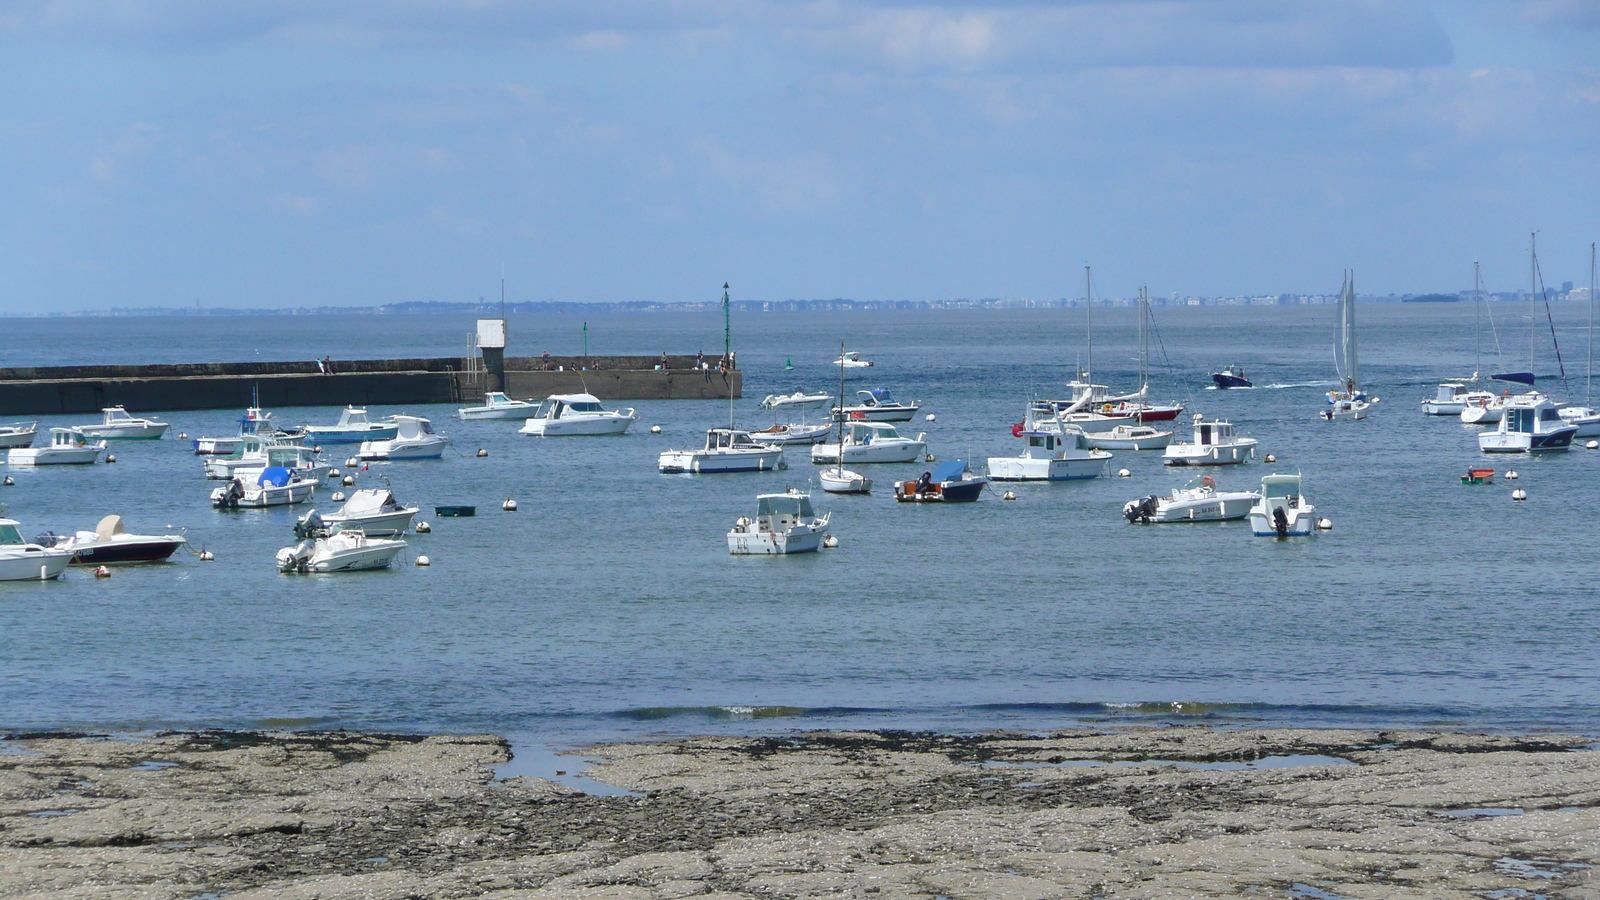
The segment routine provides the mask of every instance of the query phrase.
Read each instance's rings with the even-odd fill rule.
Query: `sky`
[[[1600,0],[1147,0],[971,2],[700,0],[0,0],[0,314],[156,306],[279,307],[495,298],[504,279],[509,300],[682,301],[717,299],[727,281],[736,300],[843,297],[867,300],[1082,296],[1083,266],[1094,266],[1097,295],[1333,293],[1350,267],[1362,293],[1412,293],[1469,288],[1476,259],[1491,291],[1527,286],[1529,232],[1536,230],[1545,280],[1588,282],[1590,243],[1600,236]]]

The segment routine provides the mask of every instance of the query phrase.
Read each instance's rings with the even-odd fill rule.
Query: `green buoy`
[[[794,367],[790,358],[786,356],[786,363],[785,361],[784,371],[792,371]]]

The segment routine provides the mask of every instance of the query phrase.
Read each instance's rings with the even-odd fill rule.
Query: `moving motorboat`
[[[390,417],[397,430],[395,436],[385,439],[363,441],[357,455],[363,460],[406,460],[439,459],[450,442],[449,439],[434,432],[429,419],[408,415],[397,415]]]
[[[734,555],[775,555],[814,552],[819,549],[832,513],[818,517],[813,510],[809,494],[791,489],[783,493],[758,495],[758,508],[754,518],[740,517],[727,535],[729,552]]]
[[[0,450],[5,450],[30,446],[37,434],[37,423],[12,423],[10,424],[0,425]]]
[[[1152,496],[1130,501],[1124,506],[1123,513],[1129,522],[1139,524],[1236,520],[1246,517],[1255,503],[1261,500],[1261,494],[1249,491],[1220,491],[1214,478],[1208,474],[1192,480],[1185,488],[1174,489],[1168,496]]]
[[[841,441],[812,445],[811,458],[814,463],[856,464],[913,462],[922,458],[926,453],[925,433],[914,439],[902,436],[893,425],[881,422],[851,420],[842,427]]]
[[[1193,441],[1170,444],[1163,453],[1163,464],[1170,466],[1213,466],[1243,464],[1253,457],[1258,440],[1237,435],[1232,424],[1222,420],[1206,420],[1197,412],[1193,417]]]
[[[72,565],[126,564],[163,561],[188,542],[184,536],[177,534],[149,535],[136,535],[126,533],[121,515],[107,515],[100,520],[94,531],[78,531],[72,535],[44,534],[37,539],[39,543],[70,551]]]
[[[1528,452],[1565,450],[1569,448],[1580,427],[1564,420],[1554,404],[1548,398],[1538,394],[1521,394],[1506,399],[1504,406],[1504,414],[1496,429],[1483,431],[1477,435],[1481,452]]]
[[[1369,398],[1359,387],[1359,363],[1355,323],[1355,301],[1353,271],[1347,269],[1338,304],[1339,320],[1335,345],[1335,362],[1342,387],[1338,390],[1327,392],[1328,407],[1320,412],[1321,417],[1330,421],[1342,419],[1360,420],[1366,418],[1371,405],[1377,402],[1377,398]]]
[[[912,420],[921,406],[920,401],[914,400],[907,404],[896,400],[888,389],[879,388],[875,389],[857,391],[857,403],[853,405],[838,407],[833,411],[835,417],[860,421],[893,422],[903,422]]]
[[[841,354],[839,358],[833,361],[832,365],[844,368],[862,368],[874,366],[872,362],[861,358],[859,352],[854,351],[850,351]]]
[[[1217,389],[1252,388],[1254,383],[1246,376],[1242,366],[1237,365],[1231,365],[1224,367],[1221,371],[1210,374]]]
[[[712,428],[707,431],[704,448],[694,450],[668,450],[661,453],[658,462],[659,471],[663,473],[711,473],[773,470],[783,465],[783,448],[778,445],[756,443],[748,432],[732,428]]]
[[[519,400],[510,398],[503,392],[487,392],[484,396],[484,405],[475,407],[459,408],[456,413],[461,420],[518,419],[533,415],[540,405],[538,401],[530,400]]]
[[[625,433],[636,419],[633,408],[610,410],[603,408],[598,398],[590,394],[553,394],[545,400],[534,415],[527,419],[519,433],[539,436],[610,435]]]
[[[150,419],[131,416],[121,405],[102,409],[103,419],[99,424],[76,426],[88,437],[106,439],[121,440],[160,439],[169,428],[169,424]]]
[[[1080,447],[1072,436],[1046,431],[1023,431],[1018,434],[1023,443],[1022,454],[1016,457],[992,457],[987,459],[987,470],[991,478],[998,481],[1055,481],[1088,479],[1100,476],[1113,455],[1103,450]]]
[[[896,482],[896,499],[900,502],[970,502],[978,500],[989,479],[971,474],[965,461],[955,460],[942,463],[930,472],[925,472],[917,479]]]
[[[348,444],[393,439],[399,428],[393,421],[376,422],[369,420],[367,410],[349,405],[341,413],[338,422],[333,426],[305,425],[303,430],[308,439],[317,444]]]
[[[1461,415],[1469,405],[1479,405],[1495,399],[1495,395],[1491,392],[1469,388],[1466,382],[1445,382],[1438,385],[1435,397],[1421,400],[1421,408],[1424,414],[1439,416]]]
[[[350,526],[358,528],[368,535],[386,536],[391,535],[404,535],[420,508],[401,504],[389,488],[355,490],[337,511],[320,517],[327,526]]]
[[[1173,440],[1174,432],[1161,430],[1147,425],[1129,425],[1125,424],[1116,426],[1107,431],[1099,432],[1082,432],[1077,440],[1079,444],[1088,448],[1106,450],[1150,450],[1166,448]]]
[[[317,482],[299,477],[291,469],[270,465],[252,479],[241,476],[234,477],[227,485],[217,487],[210,495],[214,507],[221,509],[260,508],[301,503],[312,498]]]
[[[369,538],[359,527],[351,526],[328,527],[313,509],[295,526],[295,535],[301,539],[296,546],[281,548],[275,556],[280,572],[343,572],[389,568],[395,556],[407,545],[403,540]]]
[[[50,429],[51,440],[48,445],[8,449],[8,462],[13,465],[28,466],[67,464],[94,464],[108,447],[105,440],[90,442],[85,434],[78,428],[54,427]]]
[[[0,581],[51,580],[60,577],[72,560],[73,552],[26,541],[21,534],[19,521],[0,517]]]
[[[1311,535],[1316,526],[1315,508],[1301,495],[1302,479],[1299,474],[1289,475],[1271,474],[1262,479],[1261,497],[1250,510],[1249,518],[1254,535],[1282,537]]]

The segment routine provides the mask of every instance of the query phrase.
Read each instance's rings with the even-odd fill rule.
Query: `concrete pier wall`
[[[332,374],[321,372],[313,362],[197,364],[138,366],[79,366],[0,369],[0,420],[36,414],[95,413],[106,406],[123,405],[135,413],[195,409],[245,408],[257,388],[263,407],[461,403],[468,406],[480,402],[488,379],[477,359],[334,360]],[[507,392],[521,398],[585,390],[605,400],[711,399],[742,395],[742,373],[697,370],[694,357],[670,357],[664,369],[658,357],[530,358],[506,359]]]

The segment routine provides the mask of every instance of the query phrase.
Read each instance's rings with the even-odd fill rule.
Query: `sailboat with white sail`
[[[1366,418],[1371,405],[1376,402],[1378,398],[1369,398],[1360,388],[1355,319],[1355,302],[1353,270],[1346,270],[1338,304],[1339,324],[1336,332],[1335,361],[1342,388],[1327,393],[1328,407],[1320,413],[1321,417],[1329,421],[1345,419],[1358,420]]]

